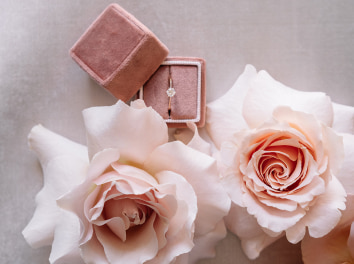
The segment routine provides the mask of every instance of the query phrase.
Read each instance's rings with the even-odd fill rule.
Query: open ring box
[[[110,4],[89,27],[70,50],[70,55],[90,76],[117,98],[125,102],[135,97],[143,99],[146,105],[150,106],[162,116],[169,127],[186,127],[186,122],[194,122],[199,128],[205,125],[205,62],[202,58],[174,57],[167,58],[168,49],[150,30],[125,10],[117,4]],[[170,87],[170,76],[174,87],[173,97],[169,97],[167,91]]]

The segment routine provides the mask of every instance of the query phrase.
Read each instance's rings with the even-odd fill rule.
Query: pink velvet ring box
[[[168,50],[164,44],[145,26],[129,13],[117,4],[110,4],[102,13],[91,25],[70,50],[70,54],[75,61],[95,80],[117,98],[126,101],[130,99],[149,78],[156,70],[168,55]]]
[[[147,106],[150,106],[158,112],[165,120],[169,127],[186,127],[186,122],[194,122],[199,127],[204,126],[205,120],[205,106],[206,102],[205,89],[205,60],[200,58],[180,57],[168,57],[151,77],[143,86],[138,93],[138,97],[144,100]],[[170,99],[168,95],[168,91],[171,86],[173,89],[173,95]]]
[[[146,104],[156,110],[165,120],[169,127],[186,127],[186,122],[195,122],[199,128],[205,124],[205,60],[197,58],[174,57],[166,59],[169,51],[165,45],[145,26],[132,15],[117,4],[110,4],[89,27],[70,50],[70,55],[90,76],[117,98],[126,102],[139,94]],[[176,94],[170,98],[166,92],[169,87],[168,79],[170,70]]]

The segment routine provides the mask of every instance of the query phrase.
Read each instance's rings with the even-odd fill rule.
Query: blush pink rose
[[[192,263],[201,258],[214,256],[214,245],[227,234],[223,220],[229,209],[230,201],[217,176],[217,167],[214,159],[179,142],[168,142],[168,133],[166,123],[153,109],[147,107],[139,100],[132,103],[131,107],[119,101],[115,106],[85,109],[84,116],[88,142],[87,148],[66,139],[40,126],[35,126],[29,136],[30,145],[39,157],[44,173],[44,187],[36,196],[37,207],[32,220],[22,232],[28,243],[34,247],[52,245],[50,263],[168,263]]]
[[[207,130],[217,149],[215,154],[218,158],[220,172],[226,190],[230,195],[232,202],[230,213],[225,219],[228,228],[241,238],[243,248],[248,257],[252,259],[256,258],[264,248],[284,234],[291,243],[300,242],[307,232],[310,237],[318,238],[327,235],[337,224],[341,216],[341,211],[345,209],[346,194],[353,191],[353,174],[349,165],[341,169],[342,164],[354,163],[353,151],[354,147],[354,108],[331,103],[329,96],[318,92],[299,92],[276,81],[264,71],[257,73],[254,67],[248,65],[233,87],[222,97],[208,104],[207,119]]]

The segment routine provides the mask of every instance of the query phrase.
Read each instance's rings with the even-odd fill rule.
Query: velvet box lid
[[[167,56],[169,51],[165,45],[145,26],[129,13],[122,8],[117,4],[110,4],[91,25],[70,50],[70,54],[75,61],[95,80],[117,98],[126,101],[132,98],[142,86],[158,68]]]

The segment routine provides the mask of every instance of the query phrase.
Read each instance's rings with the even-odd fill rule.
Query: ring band
[[[172,97],[175,96],[176,92],[174,88],[173,87],[173,83],[171,75],[171,68],[169,65],[169,86],[167,90],[166,91],[167,95],[169,98],[168,109],[168,113],[169,119],[171,118],[171,114],[172,110],[171,105]]]

